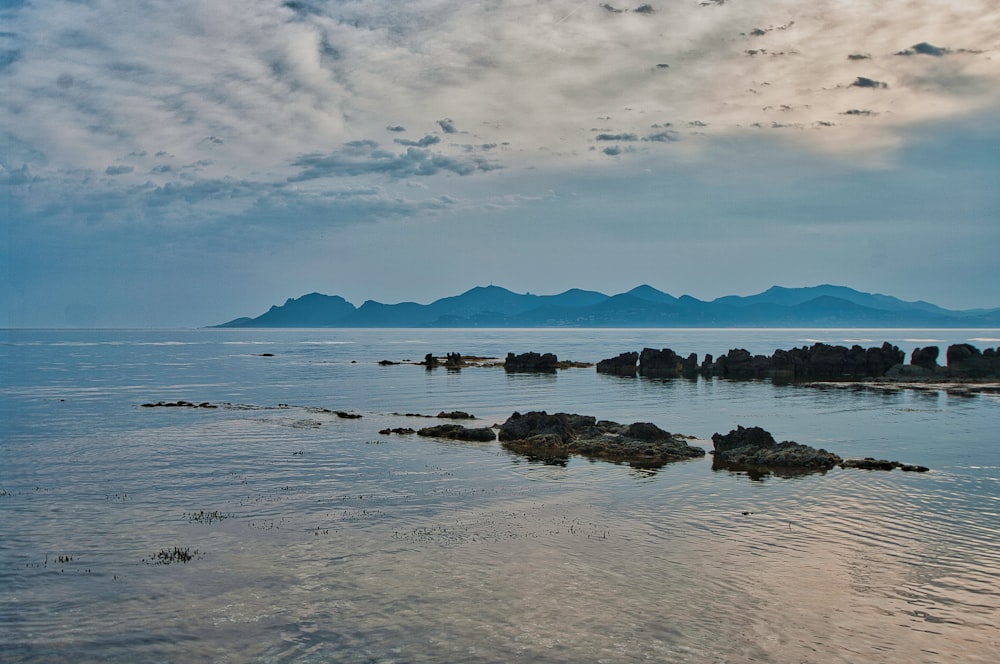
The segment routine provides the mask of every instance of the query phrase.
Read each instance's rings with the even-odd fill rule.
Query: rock
[[[752,427],[748,428],[738,425],[737,430],[732,430],[729,434],[723,435],[717,433],[712,436],[713,443],[716,454],[721,454],[746,447],[763,448],[772,448],[777,444],[771,433],[760,427]]]
[[[697,354],[691,353],[684,361],[682,368],[682,375],[686,378],[696,378],[700,369],[697,358]]]
[[[770,367],[770,359],[761,355],[752,355],[745,349],[731,349],[728,353],[717,358],[712,368],[713,375],[734,379],[755,379],[767,377]]]
[[[842,461],[836,454],[790,441],[777,443],[770,433],[759,427],[746,428],[739,426],[728,434],[724,435],[717,433],[712,436],[715,458],[714,467],[722,467],[726,465],[786,468],[803,468],[825,470],[832,468]]]
[[[751,356],[745,349],[735,349],[718,359],[712,367],[712,374],[728,378],[754,379],[766,377],[789,380],[853,380],[883,376],[889,369],[905,361],[905,353],[886,342],[880,347],[863,348],[857,344],[849,348],[818,343],[808,347],[795,348],[788,350],[776,350],[770,358],[759,355]]]
[[[890,471],[897,467],[898,462],[881,459],[875,459],[871,457],[867,457],[863,459],[848,459],[843,461],[839,464],[841,468],[854,468],[868,470],[877,470]]]
[[[848,459],[839,464],[841,468],[852,468],[868,470],[875,470],[890,471],[896,468],[906,472],[926,472],[930,470],[928,467],[910,464],[904,464],[898,461],[892,461],[881,459],[875,459],[871,457],[867,457],[863,459]]]
[[[983,378],[991,375],[991,357],[983,355],[979,349],[969,344],[962,343],[949,346],[946,353],[948,374],[956,377],[975,378]]]
[[[614,358],[605,359],[597,363],[596,368],[597,373],[602,373],[621,376],[635,376],[637,372],[637,362],[639,358],[639,353],[633,351],[623,353]]]
[[[475,419],[475,416],[469,413],[462,411],[454,411],[448,412],[440,411],[436,417],[442,419]]]
[[[435,426],[424,428],[417,431],[417,435],[427,437],[433,437],[464,441],[485,442],[496,440],[496,434],[492,429],[487,427],[475,428],[467,428],[458,424],[443,424]]]
[[[929,368],[922,366],[910,364],[910,365],[899,364],[893,367],[884,374],[883,378],[895,381],[925,381],[936,376],[941,367]]]
[[[535,352],[530,352],[517,355],[508,352],[504,366],[506,372],[526,372],[553,373],[557,370],[558,361],[557,356],[551,353],[539,354]]]
[[[925,473],[931,469],[926,466],[919,466],[908,463],[901,463],[898,461],[889,461],[885,459],[877,459],[870,457],[866,457],[863,459],[845,459],[840,465],[841,468],[859,468],[863,470],[891,470],[896,467],[905,472],[912,473]]]
[[[668,348],[657,350],[650,348],[644,348],[639,356],[639,374],[644,377],[655,378],[676,378],[682,376],[683,361],[674,351]]]
[[[639,357],[639,374],[645,377],[659,378],[696,377],[699,372],[699,367],[696,354],[692,353],[685,358],[682,358],[672,350],[667,348],[658,351],[650,348],[644,348]]]
[[[969,344],[958,344],[948,347],[946,368],[937,365],[939,350],[936,346],[914,349],[911,365],[905,364],[906,353],[885,341],[881,346],[864,348],[857,344],[850,347],[820,343],[787,350],[778,349],[771,356],[755,355],[742,348],[732,349],[717,358],[707,354],[699,366],[696,353],[683,358],[670,349],[659,350],[644,348],[635,367],[635,352],[627,353],[598,362],[598,372],[632,376],[636,373],[645,377],[662,378],[709,376],[743,380],[768,379],[775,381],[859,381],[883,378],[896,381],[936,379],[953,381],[991,379],[1000,379],[1000,348],[981,351]]]
[[[587,421],[579,421],[580,416],[561,413],[550,415],[543,411],[534,411],[522,414],[516,412],[506,420],[499,430],[499,439],[502,443],[517,440],[525,440],[535,437],[542,436],[553,437],[561,443],[567,443],[574,435],[574,428],[570,418],[578,426],[591,426],[596,422],[596,418],[587,418]]]
[[[144,403],[140,406],[145,408],[164,407],[173,408],[178,407],[194,408],[211,409],[215,409],[219,407],[208,402],[196,403],[185,401],[165,402],[161,401],[156,403]]]
[[[938,346],[930,346],[922,348],[915,348],[911,356],[911,365],[926,369],[933,370],[937,368],[937,359],[940,353]]]
[[[396,428],[388,428],[380,430],[378,434],[385,435],[393,434],[404,435],[409,435],[417,432],[411,428],[398,427]]]
[[[705,450],[688,445],[684,437],[672,434],[651,423],[636,423],[625,425],[610,421],[598,421],[595,417],[564,413],[548,414],[542,410],[523,414],[515,413],[500,427],[499,438],[505,448],[518,453],[545,459],[564,459],[574,454],[596,459],[628,463],[634,467],[657,468],[669,462],[704,456]]]

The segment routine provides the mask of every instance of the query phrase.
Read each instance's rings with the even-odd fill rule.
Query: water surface
[[[710,379],[664,381],[617,378],[575,368],[551,376],[507,375],[500,369],[427,370],[413,365],[378,366],[378,360],[420,360],[426,353],[495,356],[532,350],[590,362],[646,346],[717,355],[740,346],[758,354],[819,341],[876,345],[887,339],[903,348],[963,342],[996,347],[1000,330],[281,330],[69,331],[5,331],[0,339],[2,442],[0,446],[0,661],[437,662],[642,662],[993,662],[1000,637],[1000,456],[996,434],[1000,401],[995,393],[963,396],[935,390],[801,387]],[[839,470],[793,478],[712,471],[710,456],[649,471],[575,458],[563,466],[530,462],[491,443],[461,443],[377,433],[385,427],[434,425],[438,420],[411,416],[459,409],[474,413],[480,426],[501,422],[515,410],[571,411],[624,422],[650,421],[710,448],[710,436],[741,424],[850,456],[870,455],[931,466],[926,475]],[[181,400],[231,405],[214,409],[142,408],[142,403]],[[192,556],[190,561],[156,565],[156,554],[176,547]]]

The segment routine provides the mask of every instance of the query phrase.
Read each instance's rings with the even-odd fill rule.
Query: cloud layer
[[[85,2],[34,0],[0,7],[0,74],[4,123],[0,156],[0,194],[17,232],[102,232],[135,226],[159,233],[171,228],[206,235],[234,225],[277,237],[276,224],[287,231],[346,226],[443,210],[484,210],[511,205],[512,182],[535,173],[556,183],[604,169],[612,177],[627,175],[616,168],[710,168],[721,147],[737,142],[787,148],[868,168],[900,167],[894,160],[923,125],[986,116],[1000,109],[999,6],[992,0],[846,0],[730,2],[695,0],[643,3],[512,0],[213,0],[92,0]]]

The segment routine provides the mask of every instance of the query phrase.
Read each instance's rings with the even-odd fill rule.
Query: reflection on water
[[[299,331],[255,338],[204,332],[168,345],[133,332],[141,354],[125,339],[55,339],[92,346],[26,346],[37,356],[3,358],[12,369],[1,402],[6,425],[0,474],[0,661],[436,662],[440,661],[993,662],[1000,638],[1000,453],[995,447],[996,400],[935,393],[803,388],[762,383],[620,380],[577,369],[542,378],[474,368],[451,374],[410,367],[349,363],[362,341]],[[694,434],[705,448],[712,433],[745,424],[847,456],[898,458],[932,466],[926,474],[845,470],[789,478],[713,470],[710,457],[668,465],[654,472],[573,457],[551,465],[509,453],[496,443],[465,443],[377,433],[386,427],[424,427],[426,419],[392,413],[474,412],[485,426],[527,408],[586,413],[619,421],[650,421],[674,432]],[[138,403],[180,400],[247,403],[256,409],[143,409]],[[158,552],[176,547],[199,552],[189,563],[151,564]],[[490,346],[489,334],[451,339],[443,349]],[[400,331],[396,344],[420,358],[429,344],[414,345],[414,331]],[[232,341],[280,351],[273,359],[248,356]],[[597,354],[615,340],[606,336],[575,348]],[[364,414],[359,420],[336,417],[337,408]]]

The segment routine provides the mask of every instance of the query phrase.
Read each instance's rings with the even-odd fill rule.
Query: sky
[[[0,0],[0,327],[198,327],[259,314],[289,298],[316,291],[362,302],[428,302],[488,284],[544,295],[579,287],[614,294],[642,284],[703,299],[828,283],[961,309],[1000,307],[1000,10],[996,0],[662,0],[648,3],[508,0]]]

